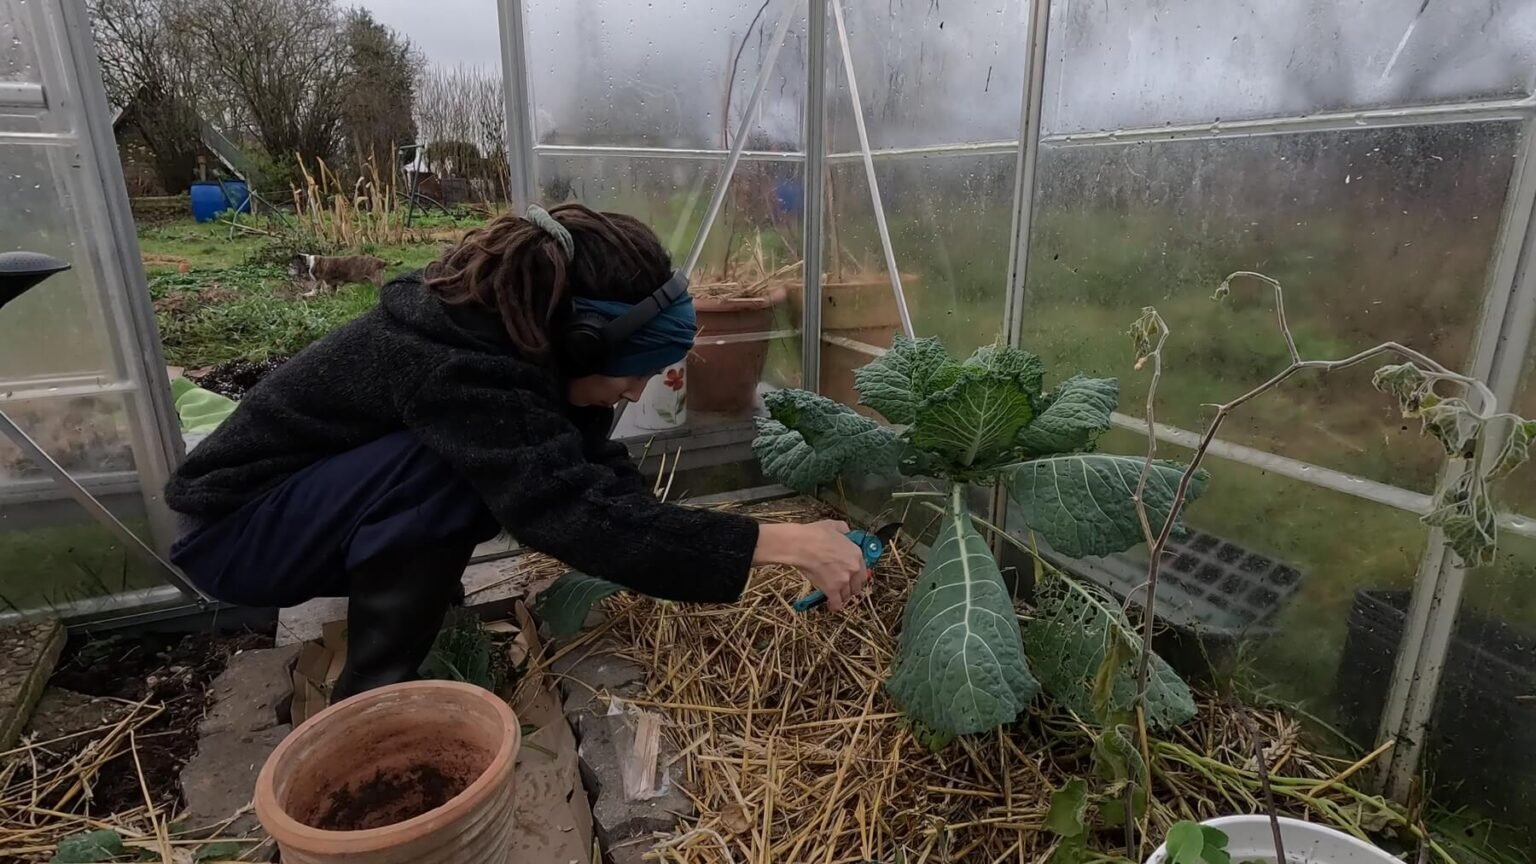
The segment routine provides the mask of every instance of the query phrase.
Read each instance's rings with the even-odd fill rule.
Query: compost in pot
[[[456,771],[440,759],[432,762],[421,762],[399,770],[380,770],[357,785],[344,785],[329,792],[316,810],[300,820],[313,827],[331,831],[349,831],[364,830],[402,822],[442,806],[462,792],[484,768],[483,764],[475,766],[475,770]],[[487,754],[477,753],[485,762],[490,761]]]

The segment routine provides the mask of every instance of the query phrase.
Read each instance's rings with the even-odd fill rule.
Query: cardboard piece
[[[295,727],[327,707],[331,691],[345,665],[347,632],[345,621],[329,622],[322,627],[322,639],[304,642],[293,670],[294,695],[291,712],[292,723]]]
[[[519,602],[513,610],[521,628],[511,648],[513,657],[526,661],[525,671],[512,706],[525,733],[515,769],[517,776],[515,815],[519,829],[514,835],[512,860],[524,864],[568,864],[593,860],[593,827],[590,806],[581,780],[576,741],[558,698],[538,662],[543,652],[535,625],[525,606]]]

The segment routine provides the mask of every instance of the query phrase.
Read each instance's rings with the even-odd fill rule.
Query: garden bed
[[[900,546],[880,564],[868,595],[847,615],[794,613],[790,603],[810,589],[802,577],[783,566],[757,569],[740,604],[730,607],[684,607],[623,594],[606,602],[607,621],[561,653],[576,653],[601,640],[647,671],[646,694],[637,704],[663,713],[697,816],[658,844],[663,862],[830,860],[1044,861],[1063,838],[1048,828],[1053,793],[1080,777],[1093,777],[1098,731],[1060,706],[1032,706],[1026,721],[989,735],[965,737],[936,753],[917,740],[884,691],[906,595],[922,563]],[[1260,782],[1252,755],[1261,743],[1271,769],[1280,811],[1411,848],[1413,830],[1403,811],[1344,782],[1369,763],[1327,755],[1307,746],[1300,722],[1280,710],[1246,708],[1208,696],[1201,697],[1199,718],[1149,746],[1155,780],[1147,833],[1157,839],[1177,820],[1262,810]],[[829,515],[819,504],[801,499],[753,508],[759,517],[798,521]],[[1090,836],[1085,861],[1128,861],[1122,829]],[[1102,802],[1091,824],[1103,824],[1109,799]],[[1136,861],[1157,843],[1138,844]],[[1436,860],[1455,860],[1437,846]]]
[[[131,845],[154,842],[161,833],[169,839],[177,831],[169,818],[183,807],[180,773],[198,749],[199,728],[210,703],[210,687],[235,652],[271,645],[270,637],[251,634],[230,637],[146,635],[96,640],[71,645],[50,682],[50,690],[32,719],[27,738],[0,760],[0,861],[48,861],[61,839],[108,827]]]

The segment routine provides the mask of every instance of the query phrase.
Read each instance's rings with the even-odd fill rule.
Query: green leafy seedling
[[[1224,832],[1212,827],[1189,821],[1181,821],[1171,827],[1165,839],[1166,861],[1170,864],[1232,864],[1230,853],[1226,850],[1228,839]]]
[[[64,839],[59,844],[55,854],[51,860],[52,864],[99,864],[99,862],[110,862],[128,852],[120,835],[114,830],[104,829],[73,835]]]

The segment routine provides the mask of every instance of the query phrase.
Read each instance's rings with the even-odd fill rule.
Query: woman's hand
[[[835,611],[841,610],[862,590],[868,577],[861,548],[846,537],[850,526],[840,521],[821,521],[809,524],[773,523],[761,525],[753,563],[757,565],[773,563],[789,565],[801,570],[813,584],[827,596],[829,607]]]

